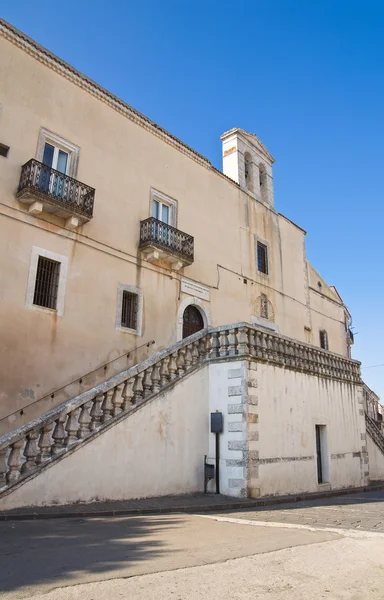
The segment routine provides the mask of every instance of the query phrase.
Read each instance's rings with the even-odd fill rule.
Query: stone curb
[[[64,518],[90,518],[151,515],[177,513],[190,513],[213,512],[254,508],[327,498],[338,496],[343,496],[365,492],[372,492],[384,489],[384,482],[380,484],[340,490],[336,490],[275,497],[266,497],[261,499],[237,501],[214,504],[208,502],[204,505],[183,505],[171,507],[166,507],[131,508],[116,510],[95,511],[89,510],[68,512],[46,513],[40,513],[8,514],[4,512],[0,514],[0,521],[21,521],[55,519]]]

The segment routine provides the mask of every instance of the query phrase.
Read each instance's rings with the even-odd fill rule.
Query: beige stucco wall
[[[384,478],[384,455],[373,441],[367,433],[367,448],[369,459],[369,465],[370,479],[374,481],[374,480],[378,480],[382,481]]]
[[[259,438],[257,446],[260,462],[258,469],[258,476],[253,482],[254,487],[259,489],[261,495],[307,492],[312,492],[322,489],[334,489],[363,485],[367,482],[363,455],[365,442],[362,437],[365,433],[364,415],[359,410],[360,386],[335,381],[259,363],[257,370],[257,383]],[[317,481],[316,448],[315,425],[326,425],[327,435],[329,475],[328,484],[319,485]]]
[[[266,293],[274,308],[275,322],[283,334],[308,342],[304,328],[312,318],[317,328],[317,316],[329,334],[331,350],[344,353],[339,316],[332,303],[325,301],[310,311],[305,264],[304,232],[275,211],[258,202],[209,166],[197,161],[132,121],[0,36],[0,79],[2,83],[0,120],[1,142],[10,146],[8,158],[0,158],[0,326],[1,330],[0,361],[0,417],[46,394],[118,355],[151,339],[156,339],[158,349],[168,346],[177,340],[180,305],[192,297],[180,292],[180,281],[183,276],[201,283],[210,290],[210,300],[200,302],[212,326],[249,319],[255,312],[255,302],[260,293]],[[15,197],[21,165],[36,155],[37,139],[42,126],[81,148],[76,178],[96,188],[94,218],[74,232],[64,229],[64,221],[53,215],[31,216]],[[138,251],[140,220],[148,218],[151,187],[178,201],[178,228],[195,237],[195,262],[177,273],[143,260]],[[33,245],[68,257],[68,274],[63,317],[25,306],[30,259]],[[144,300],[142,336],[138,337],[115,329],[117,289],[119,283],[133,285],[142,289]],[[255,263],[254,235],[269,245],[269,277],[258,274]]]

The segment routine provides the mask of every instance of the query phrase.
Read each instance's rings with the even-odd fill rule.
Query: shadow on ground
[[[75,574],[78,580],[79,572],[83,572],[86,581],[98,579],[98,575],[107,571],[113,573],[118,570],[125,569],[141,561],[153,560],[161,554],[171,552],[162,538],[166,531],[182,526],[184,520],[179,515],[170,518],[143,517],[112,519],[105,518],[93,519],[74,518],[51,521],[5,522],[0,524],[0,593],[41,584],[50,587],[71,584]]]

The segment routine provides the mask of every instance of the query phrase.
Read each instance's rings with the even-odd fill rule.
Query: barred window
[[[261,294],[260,309],[260,317],[267,319],[269,318],[268,311],[268,298],[266,294]]]
[[[326,331],[324,330],[320,330],[319,335],[320,333],[320,347],[326,350],[328,350],[328,336]]]
[[[268,274],[268,258],[267,247],[266,245],[261,243],[262,242],[257,242],[257,261],[258,271],[259,271],[265,274]]]
[[[138,310],[138,300],[139,298],[137,294],[124,290],[122,297],[121,326],[127,328],[137,330]]]
[[[33,304],[35,305],[53,309],[57,309],[57,304],[60,270],[60,262],[42,256],[38,256],[38,260],[34,291]]]

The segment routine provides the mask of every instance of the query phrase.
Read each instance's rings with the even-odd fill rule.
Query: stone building
[[[362,485],[370,478],[359,364],[351,360],[350,315],[335,287],[328,285],[305,257],[305,231],[275,209],[273,187],[273,158],[257,136],[236,128],[222,134],[223,173],[214,168],[209,160],[4,21],[0,21],[0,228],[0,321],[1,327],[0,398],[0,448],[6,492],[5,503],[17,504],[119,497],[195,491],[201,487],[203,454],[210,454],[209,410],[221,409],[225,418],[222,488],[233,495],[279,493],[318,489],[318,485],[337,487]],[[101,452],[113,478],[116,444],[129,447],[120,466],[124,469],[141,466],[132,449],[145,431],[151,441],[145,451],[155,471],[142,483],[133,472],[131,483],[93,481],[86,452]],[[67,470],[72,463],[90,475],[71,484]],[[64,462],[60,452],[75,445]],[[68,481],[68,492],[62,486],[61,475]],[[81,487],[87,478],[89,494]],[[272,431],[280,431],[278,444]],[[34,487],[45,490],[41,498]],[[57,485],[64,491],[58,500]],[[263,441],[262,428],[270,437]]]

